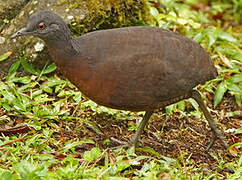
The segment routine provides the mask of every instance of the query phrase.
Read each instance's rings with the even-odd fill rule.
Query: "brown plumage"
[[[139,137],[153,110],[173,103],[185,98],[192,97],[197,100],[210,124],[214,136],[209,147],[210,148],[217,136],[221,139],[224,146],[227,146],[223,136],[217,128],[215,124],[203,103],[199,94],[193,91],[194,87],[216,77],[217,73],[210,59],[208,54],[199,44],[192,40],[176,33],[152,27],[130,27],[96,31],[84,35],[77,38],[73,38],[65,22],[58,16],[48,11],[39,11],[30,17],[26,27],[16,33],[12,37],[28,34],[37,36],[41,38],[45,41],[51,55],[65,77],[78,87],[86,96],[101,105],[117,109],[136,111],[146,111],[147,113],[132,141],[133,144],[137,144]]]

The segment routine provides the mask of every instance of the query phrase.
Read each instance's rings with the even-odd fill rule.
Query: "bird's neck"
[[[64,39],[53,40],[51,39],[45,40],[47,46],[51,56],[52,56],[53,60],[58,64],[59,59],[68,59],[68,58],[77,54],[77,52],[74,48],[72,44],[72,39],[74,38],[70,37],[72,38]]]
[[[58,49],[52,46],[48,47],[50,55],[51,55],[52,59],[57,65],[61,73],[75,85],[85,94],[88,95],[90,90],[89,87],[88,83],[90,78],[92,74],[92,68],[89,61],[86,57],[82,55],[82,53],[77,51],[75,47],[75,42],[73,42],[72,46],[68,44],[68,48],[63,49],[65,48],[62,47],[58,48]]]

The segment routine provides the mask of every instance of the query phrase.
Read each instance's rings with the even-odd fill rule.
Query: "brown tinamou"
[[[192,97],[197,101],[207,120],[212,132],[212,137],[207,149],[209,151],[217,137],[221,140],[224,147],[228,147],[224,137],[205,106],[199,93],[192,88],[216,77],[217,73],[210,59],[208,54],[199,44],[188,38],[173,32],[152,27],[129,27],[95,31],[76,38],[72,37],[70,30],[64,21],[57,15],[48,11],[39,11],[30,16],[26,27],[15,33],[12,38],[23,35],[32,35],[37,36],[45,41],[52,58],[56,63],[63,75],[79,88],[84,95],[101,105],[117,109],[135,111],[147,111],[133,138],[128,144],[137,146],[139,138],[154,109],[162,108],[183,99]]]

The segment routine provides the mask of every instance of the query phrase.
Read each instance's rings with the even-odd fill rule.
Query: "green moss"
[[[150,19],[151,17],[149,13],[149,10],[147,6],[147,0],[89,0],[77,0],[67,1],[63,0],[59,3],[68,3],[70,8],[84,8],[89,14],[80,22],[76,22],[71,25],[72,31],[73,29],[74,34],[82,34],[86,32],[95,30],[100,29],[105,29],[121,27],[139,25],[144,25],[146,21]]]

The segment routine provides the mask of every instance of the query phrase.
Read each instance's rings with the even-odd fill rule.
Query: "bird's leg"
[[[199,106],[203,112],[207,120],[212,132],[212,137],[209,144],[206,149],[206,152],[210,151],[209,150],[213,145],[217,137],[218,138],[221,140],[223,146],[227,149],[228,147],[228,145],[225,139],[225,138],[220,130],[218,129],[217,124],[213,119],[207,108],[204,103],[201,96],[198,91],[194,90],[193,90],[191,94],[191,97],[196,100],[196,101],[199,105]]]
[[[128,143],[131,145],[132,145],[136,147],[138,146],[138,142],[142,133],[144,129],[144,128],[148,122],[148,121],[153,113],[153,111],[147,111],[144,116],[135,134],[132,138]]]
[[[125,142],[118,140],[114,138],[111,138],[111,140],[119,144],[121,144],[121,146],[133,146],[137,147],[138,145],[139,140],[142,133],[148,121],[153,113],[153,111],[147,111],[144,116],[135,134],[129,142]]]

